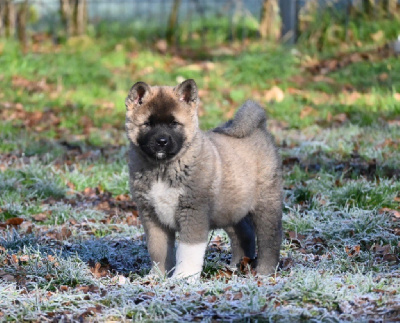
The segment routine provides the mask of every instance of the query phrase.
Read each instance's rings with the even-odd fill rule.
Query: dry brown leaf
[[[382,81],[382,82],[387,80],[389,76],[388,73],[381,73],[378,77],[379,80]]]
[[[383,213],[386,212],[390,214],[396,218],[400,218],[400,211],[398,210],[387,208],[386,207],[381,209],[380,208],[379,213]]]
[[[233,271],[227,267],[226,267],[222,269],[219,269],[216,275],[215,274],[215,279],[222,279],[222,277],[226,281],[232,278]]]
[[[67,184],[66,184],[68,188],[72,189],[70,190],[75,190],[76,188],[75,184],[71,183],[72,182],[67,182]]]
[[[210,295],[206,297],[207,301],[207,302],[212,303],[216,302],[217,298],[216,295]]]
[[[353,257],[358,255],[360,253],[360,249],[361,249],[360,245],[355,245],[357,246],[350,247],[346,246],[345,249],[345,250],[349,257]]]
[[[99,278],[107,276],[109,273],[109,265],[102,266],[101,264],[97,262],[94,267],[90,268],[91,271],[93,275],[97,278]]]
[[[385,254],[382,259],[383,259],[383,261],[391,262],[395,262],[398,263],[399,261],[399,257],[398,259],[397,255],[393,254]]]
[[[374,33],[370,34],[371,39],[375,42],[382,42],[380,41],[384,40],[385,36],[384,32],[381,30],[378,31]]]
[[[72,235],[72,231],[68,228],[65,226],[64,225],[61,229],[61,231],[56,233],[56,236],[58,240],[63,240],[68,238]]]
[[[344,92],[344,97],[342,101],[344,104],[348,104],[349,105],[353,104],[363,96],[359,93],[360,92],[354,91],[350,93],[348,93]]]
[[[303,108],[300,113],[300,119],[303,119],[309,116],[313,116],[314,114],[314,116],[318,113],[317,110],[316,110],[310,106],[307,106]]]
[[[277,86],[273,86],[271,89],[267,90],[264,94],[264,99],[267,101],[272,101],[279,102],[283,101],[283,100],[285,96],[283,91]]]
[[[6,221],[6,225],[19,225],[25,220],[19,217],[13,217],[15,218],[11,218]]]
[[[18,255],[12,254],[12,257],[11,255],[13,263],[18,264],[19,260],[17,256]]]
[[[334,116],[333,115],[333,120],[336,122],[343,123],[347,121],[348,119],[346,114],[345,113],[341,113],[339,114],[338,114]]]
[[[231,301],[234,300],[238,300],[242,299],[243,295],[243,293],[242,292],[238,292],[233,294],[232,293],[228,293],[227,295],[227,299]]]
[[[23,255],[19,257],[19,261],[22,262],[28,262],[30,258],[29,255]]]
[[[47,212],[41,212],[43,213],[39,213],[33,216],[33,219],[39,222],[42,222],[48,219],[48,217],[49,213]]]
[[[119,194],[121,195],[117,195],[115,198],[115,200],[120,201],[130,201],[131,198],[130,197],[128,194]]]

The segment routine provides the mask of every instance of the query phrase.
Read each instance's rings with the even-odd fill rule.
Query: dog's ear
[[[198,93],[197,86],[194,80],[192,79],[188,79],[181,83],[181,84],[174,88],[174,91],[178,94],[179,98],[180,101],[184,101],[188,104],[197,103],[198,99]]]
[[[131,88],[127,97],[125,101],[125,104],[127,109],[131,109],[144,103],[149,94],[150,94],[151,90],[150,86],[144,82],[136,82]]]

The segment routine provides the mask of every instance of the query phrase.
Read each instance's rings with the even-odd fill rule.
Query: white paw
[[[172,277],[175,278],[188,278],[193,281],[199,280],[202,269],[204,257],[205,250],[208,242],[204,242],[196,244],[190,244],[179,242],[176,254],[176,268]]]

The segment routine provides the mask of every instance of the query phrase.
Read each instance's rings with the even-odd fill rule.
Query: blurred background
[[[0,33],[1,99],[8,106],[17,107],[29,122],[9,113],[15,109],[2,109],[4,130],[22,122],[25,130],[37,125],[49,137],[59,139],[71,135],[95,145],[116,137],[109,132],[123,129],[124,98],[131,85],[139,79],[154,84],[175,84],[186,78],[194,78],[200,85],[202,101],[200,112],[203,128],[209,128],[230,117],[243,100],[251,97],[266,105],[271,116],[289,127],[301,128],[314,123],[329,124],[336,118],[369,124],[377,120],[376,115],[389,118],[399,112],[396,92],[399,76],[395,72],[400,44],[396,40],[400,33],[399,4],[397,0],[301,0],[295,1],[279,0],[170,0],[129,1],[77,0],[1,0],[0,5]],[[371,109],[362,107],[366,100],[373,101]],[[48,115],[52,113],[56,122],[51,126]],[[344,98],[332,98],[340,92]],[[364,92],[372,92],[365,98]]]

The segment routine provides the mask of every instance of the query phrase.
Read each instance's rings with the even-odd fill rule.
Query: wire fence
[[[260,38],[259,28],[263,5],[263,0],[135,0],[65,0],[72,2],[85,2],[85,30],[89,33],[95,35],[111,35],[115,37],[133,37],[142,42],[151,42],[169,37],[171,13],[175,5],[179,2],[172,38],[176,44],[182,43],[200,45],[239,41],[243,42],[247,39]],[[26,27],[30,33],[44,32],[57,37],[65,31],[65,21],[60,13],[62,0],[0,0],[0,36],[2,24],[1,17],[2,3],[12,3],[18,6],[25,3],[29,4],[29,9]],[[364,1],[361,0],[279,0],[283,35],[289,34],[288,40],[295,43],[298,29],[299,14],[301,9],[312,2],[318,2],[324,10],[331,10],[333,14],[346,14],[346,25],[349,17],[348,7]],[[374,2],[385,2],[385,0],[367,0]]]
[[[182,0],[179,7],[175,31],[176,39],[196,41],[198,37],[205,38],[210,35],[216,38],[235,40],[243,40],[249,37],[256,37],[258,24],[263,0]],[[165,38],[168,32],[167,27],[170,14],[174,4],[174,0],[148,0],[144,1],[136,0],[87,0],[87,13],[89,30],[97,34],[118,33],[122,36],[131,35],[143,41],[152,41],[158,38]],[[63,25],[60,16],[60,0],[30,0],[29,2],[36,16],[29,26],[32,31],[56,33],[63,29]]]

